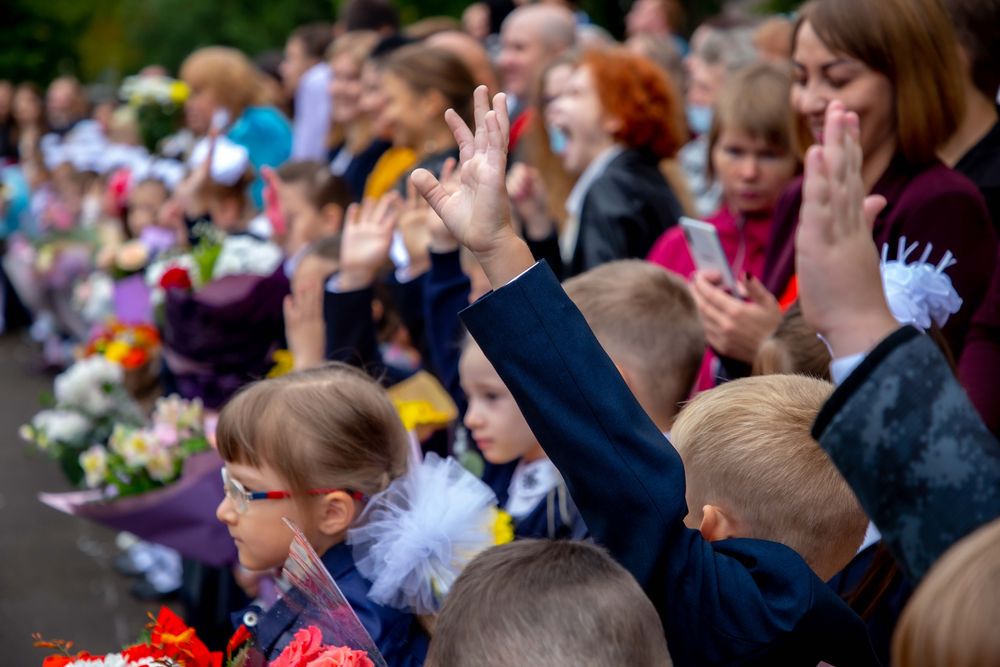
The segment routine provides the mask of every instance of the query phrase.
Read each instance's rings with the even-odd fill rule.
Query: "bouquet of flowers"
[[[86,652],[70,653],[74,643],[66,641],[46,641],[39,635],[34,635],[35,647],[56,650],[57,654],[46,657],[41,667],[137,667],[144,666],[173,667],[222,667],[222,653],[210,652],[196,635],[194,629],[188,627],[175,613],[162,606],[157,617],[153,618],[151,614],[145,637],[139,642],[116,653],[97,655]]]
[[[120,497],[144,493],[175,481],[180,475],[184,461],[192,455],[209,450],[210,446],[205,436],[203,408],[200,401],[186,401],[176,396],[157,400],[151,424],[145,427],[116,425],[106,445],[94,444],[80,455],[79,462],[85,474],[85,485],[90,488],[100,488],[112,491],[109,495]]]
[[[244,625],[240,627],[229,642],[226,653],[228,667],[378,667],[385,667],[385,660],[336,583],[303,533],[287,517],[284,521],[293,534],[289,556],[283,569],[283,577],[291,587],[278,603],[279,616],[274,622],[294,633],[291,640],[278,655],[269,661],[254,644],[252,635]]]
[[[94,356],[75,363],[56,378],[54,396],[50,406],[36,414],[30,423],[21,426],[20,436],[59,462],[66,477],[74,485],[80,485],[84,480],[84,473],[79,457],[90,445],[107,442],[116,426],[140,426],[143,420],[139,407],[130,397],[124,387],[124,368],[102,356]]]
[[[155,153],[161,142],[180,128],[183,120],[183,106],[189,94],[188,87],[181,81],[165,76],[132,76],[126,78],[119,89],[119,96],[136,110],[142,142],[150,153]]]
[[[124,386],[132,397],[148,409],[152,400],[159,392],[159,360],[161,345],[160,335],[156,328],[148,324],[126,324],[112,319],[104,326],[93,332],[81,352],[83,357],[98,355],[122,366],[124,370]]]
[[[175,376],[179,393],[186,398],[201,398],[209,408],[218,408],[247,381],[266,375],[271,366],[271,358],[284,334],[282,303],[290,288],[282,267],[282,252],[274,244],[247,236],[220,237],[216,231],[199,229],[200,240],[192,252],[159,260],[153,263],[146,272],[146,283],[152,290],[153,304],[162,304],[165,362]]]

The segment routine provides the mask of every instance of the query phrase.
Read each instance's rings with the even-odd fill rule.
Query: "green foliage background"
[[[57,75],[70,73],[80,76],[83,80],[113,82],[149,63],[160,63],[175,71],[185,56],[198,47],[213,44],[234,45],[253,55],[269,49],[281,49],[288,32],[301,23],[331,19],[336,15],[338,0],[2,0],[0,27],[0,79],[46,83]],[[397,0],[406,23],[430,15],[448,14],[457,17],[472,0]],[[632,0],[582,0],[581,4],[594,20],[620,36],[623,18]],[[716,13],[724,0],[685,0],[689,29],[705,17]],[[800,0],[766,0],[769,9],[788,10]]]

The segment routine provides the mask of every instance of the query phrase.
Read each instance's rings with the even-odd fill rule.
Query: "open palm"
[[[510,127],[505,97],[502,93],[495,96],[491,110],[486,86],[480,86],[474,93],[475,127],[474,133],[453,110],[447,110],[446,121],[453,132],[460,150],[460,161],[457,178],[443,184],[429,172],[421,169],[414,172],[412,179],[418,191],[428,202],[457,240],[475,253],[487,253],[513,233],[510,223],[509,202],[505,185],[507,154]]]

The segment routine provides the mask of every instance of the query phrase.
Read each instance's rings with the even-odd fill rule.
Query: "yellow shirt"
[[[414,167],[417,161],[417,155],[413,150],[406,148],[400,148],[392,147],[382,154],[376,163],[366,182],[364,194],[364,198],[378,198],[390,191],[407,171]]]

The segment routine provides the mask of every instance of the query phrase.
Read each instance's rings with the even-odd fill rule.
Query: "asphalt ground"
[[[0,664],[4,667],[38,666],[49,652],[33,647],[32,633],[39,632],[46,638],[75,641],[74,651],[111,652],[135,641],[146,622],[146,611],[157,611],[159,604],[136,601],[128,592],[133,580],[117,573],[111,565],[117,553],[113,531],[51,509],[37,501],[38,492],[71,490],[54,463],[21,441],[16,432],[39,408],[39,396],[51,390],[53,377],[40,371],[38,351],[17,332],[0,337]]]

